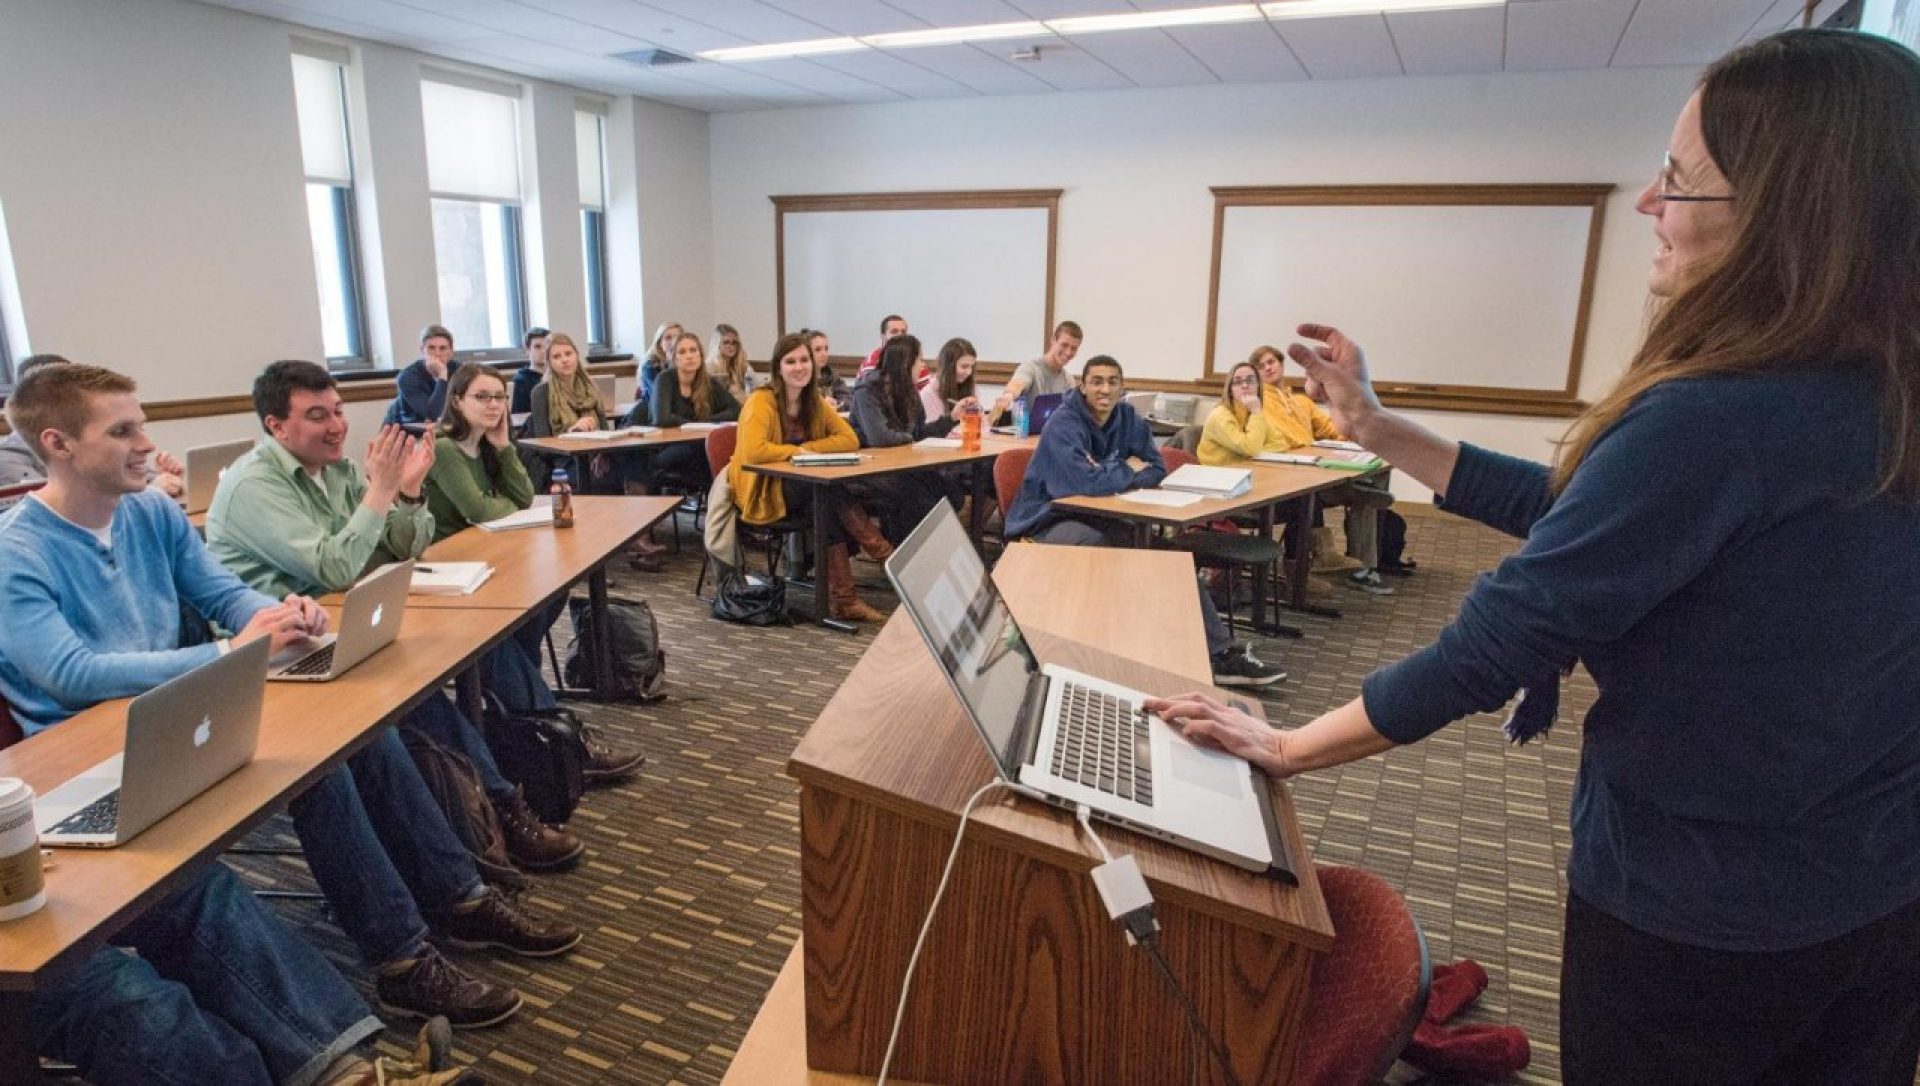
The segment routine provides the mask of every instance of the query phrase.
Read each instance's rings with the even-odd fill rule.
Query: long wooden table
[[[575,438],[562,435],[518,438],[514,444],[553,456],[582,456],[600,452],[615,453],[654,450],[681,444],[704,443],[710,429],[661,428],[645,434],[626,434],[613,438]]]
[[[804,983],[783,980],[764,1007],[735,1062],[756,1083],[840,1082],[833,1074],[874,1073],[884,1049],[907,959],[968,795],[994,772],[983,747],[907,617],[896,612],[796,750],[788,769],[801,783]],[[976,814],[916,976],[894,1069],[902,1079],[945,1083],[1183,1081],[1195,1053],[1182,1016],[1148,964],[1107,919],[1087,874],[1097,861],[1070,816],[1027,799],[983,803]],[[1276,815],[1302,870],[1297,889],[1121,829],[1102,830],[1111,848],[1135,855],[1155,895],[1166,954],[1215,1035],[1225,1039],[1242,1082],[1284,1082],[1293,1064],[1312,957],[1332,945],[1333,932],[1287,792],[1275,784]],[[1009,548],[995,575],[1037,655],[1163,694],[1204,686],[1210,677],[1189,555],[1165,551],[1099,550],[1021,544]],[[805,1052],[794,1047],[804,1017]],[[1209,1062],[1207,1081],[1224,1081]]]
[[[970,471],[970,498],[969,532],[977,550],[981,545],[986,505],[992,498],[992,465],[1001,453],[1017,448],[1034,448],[1038,437],[1016,438],[984,434],[978,451],[924,448],[913,445],[860,449],[858,464],[830,466],[800,466],[787,461],[746,465],[748,470],[777,479],[794,481],[808,486],[813,496],[812,526],[816,567],[813,606],[816,620],[837,628],[842,625],[829,619],[825,571],[819,568],[835,516],[836,488],[846,484],[898,474],[964,467]]]
[[[134,917],[181,886],[200,863],[214,857],[356,751],[382,726],[411,708],[509,634],[517,615],[507,610],[462,611],[409,609],[397,641],[326,684],[267,683],[258,750],[251,762],[128,843],[112,850],[59,849],[47,878],[48,904],[34,915],[0,925],[0,1083],[37,1083],[41,1077],[26,1025],[28,996],[63,967],[98,948]],[[0,753],[0,776],[20,777],[42,795],[123,748],[128,698],[99,704]]]

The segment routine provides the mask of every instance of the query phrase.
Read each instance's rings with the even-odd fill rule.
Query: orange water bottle
[[[983,418],[981,409],[977,403],[968,406],[962,413],[961,428],[961,443],[962,451],[970,453],[980,452]]]
[[[551,490],[552,500],[553,524],[555,528],[572,528],[575,522],[572,500],[573,493],[569,473],[564,469],[557,469],[553,472]]]

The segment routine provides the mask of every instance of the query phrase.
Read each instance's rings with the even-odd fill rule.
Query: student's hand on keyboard
[[[326,611],[314,600],[308,597],[290,593],[283,601],[285,605],[294,609],[299,615],[299,622],[306,636],[310,638],[319,638],[328,631],[330,620]]]
[[[1285,733],[1238,709],[1225,704],[1205,693],[1196,691],[1167,698],[1148,698],[1143,702],[1146,711],[1158,715],[1196,745],[1233,754],[1250,762],[1276,777],[1285,777],[1291,774],[1285,763]]]
[[[243,629],[232,640],[236,646],[261,637],[270,638],[270,650],[275,653],[307,638],[307,632],[302,624],[301,610],[297,607],[285,602],[263,608],[254,614]]]

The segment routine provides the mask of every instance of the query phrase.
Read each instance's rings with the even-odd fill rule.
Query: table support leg
[[[975,550],[984,556],[983,540],[986,502],[990,499],[988,482],[993,461],[976,460],[970,465],[971,477],[971,498],[969,514],[969,531]]]
[[[29,992],[0,992],[0,1082],[25,1086],[36,1086],[47,1081],[43,1073],[28,1030],[28,1012]]]
[[[613,675],[606,567],[603,562],[588,574],[590,615],[593,631],[592,644],[594,649],[592,663],[594,693],[601,698],[611,697],[613,688]]]
[[[1253,629],[1266,636],[1299,639],[1305,634],[1301,629],[1287,624],[1269,621],[1267,614],[1267,601],[1269,588],[1270,570],[1268,565],[1264,563],[1253,567],[1253,596],[1250,621]],[[1258,522],[1261,539],[1272,540],[1275,522],[1273,505],[1265,505],[1258,512]]]

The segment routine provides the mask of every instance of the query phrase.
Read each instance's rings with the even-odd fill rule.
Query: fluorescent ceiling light
[[[1366,14],[1383,14],[1502,6],[1507,0],[1285,0],[1260,5],[1267,18],[1278,20]]]
[[[863,36],[859,40],[874,48],[905,48],[1024,37],[1046,36],[1050,33],[1047,25],[1037,21],[1014,22],[877,34]]]
[[[793,42],[728,48],[705,51],[696,54],[702,59],[714,61],[737,61],[784,58],[856,51],[868,48],[866,44],[854,37],[840,37]]]
[[[1047,20],[1046,26],[1060,35],[1081,34],[1134,29],[1146,29],[1255,21],[1261,18],[1260,6],[1251,3],[1121,14],[1074,17]]]

